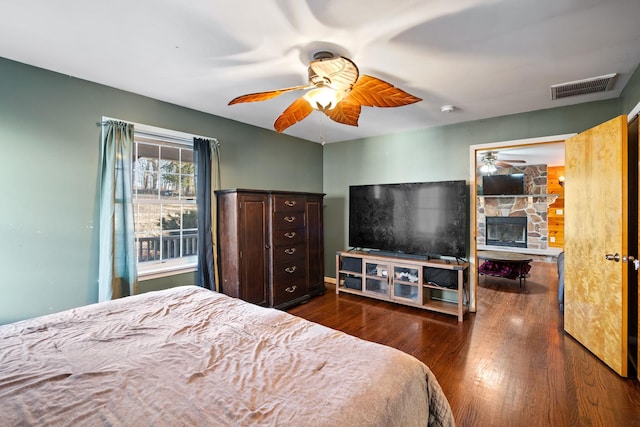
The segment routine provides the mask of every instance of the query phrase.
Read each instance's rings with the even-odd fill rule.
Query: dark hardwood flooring
[[[456,317],[347,294],[336,295],[334,286],[329,283],[326,295],[312,298],[308,303],[288,309],[290,313],[361,338],[394,347],[414,356],[429,366],[438,379],[451,405],[457,425],[465,426],[640,426],[640,385],[637,379],[621,378],[570,336],[563,331],[563,315],[558,311],[556,266],[552,263],[535,262],[525,288],[519,288],[517,281],[486,276],[480,277],[478,291],[478,312],[466,314],[464,322],[458,323]]]

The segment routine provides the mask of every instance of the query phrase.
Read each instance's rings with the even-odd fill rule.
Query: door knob
[[[613,254],[606,254],[605,257],[606,260],[618,262],[620,261],[620,255],[617,253]]]
[[[636,259],[632,256],[622,256],[622,257],[617,253],[613,254],[606,254],[604,259],[608,260],[618,262],[621,260],[625,263],[631,262],[635,264]]]

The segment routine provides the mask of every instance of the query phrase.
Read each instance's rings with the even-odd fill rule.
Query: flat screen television
[[[525,189],[524,174],[508,174],[504,175],[491,175],[483,176],[482,185],[482,195],[520,195],[525,194]]]
[[[466,184],[464,180],[452,181],[371,185],[349,186],[349,246],[353,248],[370,249],[391,252],[417,255],[434,258],[443,257],[465,258],[467,251],[467,215],[468,209]]]

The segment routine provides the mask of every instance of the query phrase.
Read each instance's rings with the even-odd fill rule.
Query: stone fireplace
[[[527,248],[527,217],[496,217],[488,216],[485,221],[486,241],[486,245],[503,246]]]
[[[476,219],[477,229],[477,246],[482,247],[500,247],[507,248],[511,247],[513,251],[523,248],[534,250],[548,250],[548,206],[555,201],[554,195],[547,194],[547,165],[531,165],[521,167],[515,166],[504,170],[500,173],[523,173],[525,177],[525,194],[519,195],[495,196],[484,196],[480,195],[477,199],[477,215]]]

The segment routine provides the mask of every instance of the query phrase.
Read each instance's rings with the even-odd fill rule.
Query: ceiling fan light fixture
[[[497,167],[494,164],[490,163],[486,163],[480,167],[480,171],[483,173],[489,173],[489,174],[493,173],[497,171]]]
[[[311,106],[313,108],[317,110],[324,111],[333,109],[343,99],[342,93],[328,86],[321,86],[306,93],[304,97]]]

